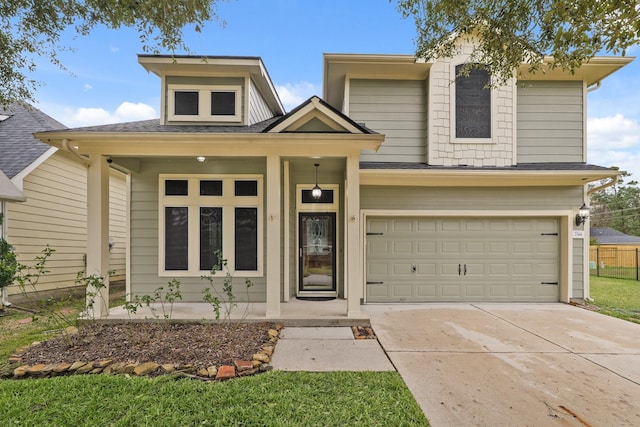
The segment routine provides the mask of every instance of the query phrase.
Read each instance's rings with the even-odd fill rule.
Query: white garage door
[[[476,301],[502,301],[557,302],[559,298],[559,223],[557,218],[482,218],[374,217],[367,220],[366,253],[366,302]]]

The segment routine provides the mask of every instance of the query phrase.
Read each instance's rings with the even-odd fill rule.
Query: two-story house
[[[134,295],[148,294],[174,277],[181,281],[184,301],[202,301],[202,290],[210,284],[200,278],[216,264],[215,251],[221,251],[239,284],[251,278],[250,301],[264,302],[266,318],[279,317],[281,305],[296,297],[333,297],[347,299],[347,316],[358,316],[361,303],[380,302],[474,301],[565,301],[588,297],[587,254],[588,236],[576,215],[586,200],[587,183],[615,176],[616,172],[586,163],[586,92],[631,59],[622,58],[595,58],[573,75],[556,69],[537,75],[523,74],[502,87],[490,88],[491,77],[479,69],[455,80],[458,68],[469,58],[465,54],[432,62],[419,61],[410,55],[325,54],[323,99],[313,97],[286,114],[261,58],[139,55],[139,63],[160,78],[161,118],[154,120],[38,133],[38,139],[89,156],[89,274],[106,272],[108,205],[108,165],[111,161],[131,172],[128,235],[128,291]],[[106,315],[106,307],[97,307],[97,315]]]

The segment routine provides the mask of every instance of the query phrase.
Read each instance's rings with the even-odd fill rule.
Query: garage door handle
[[[467,273],[467,266],[465,263],[464,268],[464,274],[466,277]]]
[[[543,285],[557,285],[560,283],[556,282],[544,282],[544,281],[540,283]]]
[[[366,283],[367,285],[372,284],[384,284],[384,282],[382,281],[367,281]]]
[[[458,265],[458,271],[460,277],[461,274],[461,264]]]

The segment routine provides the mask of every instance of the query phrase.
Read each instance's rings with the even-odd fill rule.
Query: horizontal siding
[[[77,273],[84,270],[85,264],[87,225],[87,203],[86,168],[68,155],[59,151],[40,165],[24,179],[23,186],[27,202],[8,204],[7,217],[8,232],[7,240],[15,246],[20,262],[28,266],[33,266],[47,244],[56,251],[47,262],[46,267],[49,272],[41,277],[38,284],[38,290],[43,291],[74,286]],[[113,204],[110,209],[110,226],[119,242],[116,257],[112,257],[111,269],[116,269],[124,278],[125,242],[125,210],[126,192],[123,175],[118,173],[118,179],[114,180],[112,171],[111,189],[110,194]],[[17,287],[12,286],[10,293],[21,292]]]
[[[273,117],[273,114],[262,96],[258,90],[252,80],[249,89],[249,125],[261,122],[270,118]]]
[[[517,163],[563,162],[582,162],[584,152],[583,135],[584,128],[583,117],[583,87],[581,81],[532,81],[519,84],[518,88],[517,115]]]
[[[127,207],[127,192],[126,175],[112,170],[110,174],[110,198],[109,202],[110,206],[109,215],[109,236],[114,243],[110,252],[110,270],[114,271],[111,280],[124,280],[126,272],[126,229],[127,217],[126,213]]]
[[[131,205],[130,222],[131,244],[131,288],[133,295],[152,295],[155,289],[168,283],[173,277],[158,277],[159,254],[158,217],[158,174],[191,174],[198,173],[207,174],[244,173],[265,174],[265,159],[254,160],[250,159],[226,159],[219,163],[213,158],[202,164],[198,164],[192,159],[177,159],[169,163],[150,159],[141,163],[140,172],[131,175]],[[238,288],[233,291],[240,301],[264,301],[266,293],[265,285],[266,281],[265,277],[250,278],[254,284],[247,297],[244,287],[244,279],[238,274],[234,281]],[[202,301],[202,290],[210,284],[198,277],[180,277],[177,271],[175,276],[181,283],[181,291],[184,301]],[[222,285],[222,279],[218,278],[216,283]],[[263,245],[263,253],[267,249]]]
[[[361,161],[412,162],[424,162],[426,157],[426,125],[427,121],[426,96],[426,81],[396,80],[375,80],[353,79],[350,81],[349,98],[349,116],[355,121],[364,125],[377,132],[385,135],[385,141],[379,151],[375,153],[368,153],[361,155]]]

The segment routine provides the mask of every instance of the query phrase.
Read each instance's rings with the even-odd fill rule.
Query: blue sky
[[[214,22],[208,24],[201,34],[186,28],[185,33],[187,43],[194,54],[261,56],[286,108],[290,109],[310,96],[322,94],[322,53],[383,53],[414,54],[415,29],[412,19],[403,19],[389,0],[306,0],[302,1],[280,0],[233,0],[219,3],[218,13],[227,22],[224,27]],[[38,108],[70,127],[138,120],[159,117],[159,78],[146,72],[137,62],[137,54],[143,51],[136,31],[99,28],[88,36],[75,38],[70,31],[61,44],[74,47],[75,51],[61,53],[60,58],[73,75],[42,60],[34,77],[46,83],[37,91]],[[588,162],[604,166],[616,165],[632,173],[635,179],[640,179],[640,58],[603,81],[601,88],[588,95]],[[635,47],[626,54],[640,56],[640,47]]]

